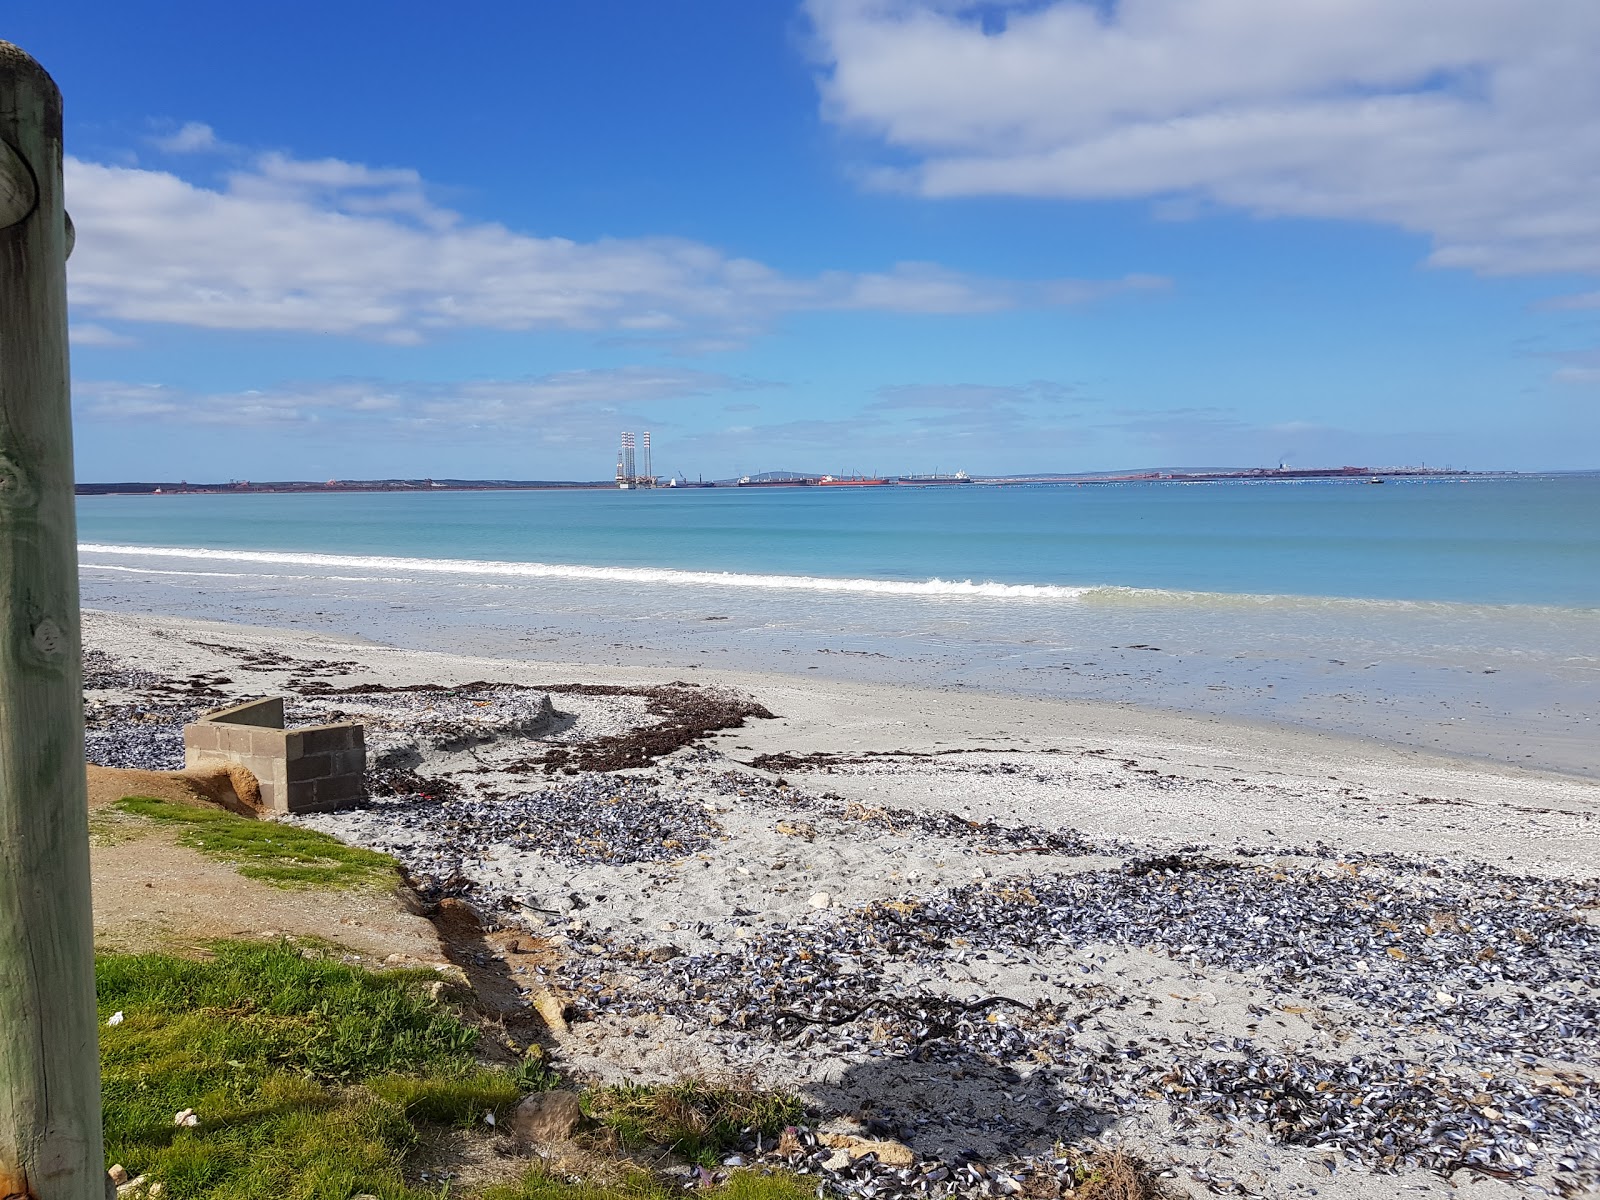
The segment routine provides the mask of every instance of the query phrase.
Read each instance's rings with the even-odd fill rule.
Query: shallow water
[[[79,502],[85,605],[349,632],[400,645],[530,658],[774,670],[1121,702],[1270,720],[1587,774],[1600,774],[1600,476],[1437,482],[911,489],[235,496],[92,497]]]

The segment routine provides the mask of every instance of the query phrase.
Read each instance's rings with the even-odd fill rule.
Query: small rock
[[[565,1007],[553,993],[546,989],[541,989],[533,998],[533,1006],[535,1010],[553,1032],[560,1034],[567,1032],[567,1023],[565,1017]]]
[[[576,1132],[584,1120],[578,1096],[574,1091],[554,1090],[528,1096],[515,1109],[509,1121],[510,1131],[518,1142],[531,1146],[566,1140]]]
[[[108,1017],[107,1026],[117,1026],[124,1022],[125,1016],[123,1010],[119,1010]]]
[[[670,944],[650,948],[645,957],[652,963],[663,963],[682,956],[684,952],[680,947]]]
[[[127,1182],[130,1177],[125,1167],[121,1164],[116,1164],[108,1169],[107,1174],[111,1181],[115,1184],[119,1186]]]
[[[134,1194],[143,1189],[149,1179],[146,1175],[140,1175],[117,1186],[116,1191],[118,1197],[126,1197]]]
[[[185,1108],[174,1115],[174,1125],[181,1127],[196,1127],[199,1123],[199,1117],[192,1108]]]
[[[899,1167],[910,1166],[915,1162],[915,1154],[909,1147],[897,1141],[865,1138],[847,1134],[825,1134],[819,1139],[826,1145],[845,1155],[847,1162],[872,1154],[876,1155],[877,1161],[887,1166]]]
[[[830,907],[833,901],[831,894],[824,892],[820,892],[811,896],[808,903],[812,908],[821,910]]]

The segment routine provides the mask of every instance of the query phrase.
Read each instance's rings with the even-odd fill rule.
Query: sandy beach
[[[908,1146],[920,1159],[987,1164],[1000,1173],[1082,1139],[1127,1147],[1160,1172],[1175,1195],[1445,1196],[1470,1181],[1473,1195],[1591,1194],[1600,1173],[1600,784],[1593,779],[1273,726],[1134,708],[778,674],[605,666],[435,654],[325,634],[93,611],[85,614],[91,762],[163,770],[182,765],[175,731],[196,712],[252,695],[285,695],[294,721],[350,718],[368,724],[370,802],[298,821],[397,857],[422,895],[462,899],[521,946],[488,966],[547,1019],[554,1061],[575,1079],[615,1080],[734,1074],[802,1094],[821,1126]]]

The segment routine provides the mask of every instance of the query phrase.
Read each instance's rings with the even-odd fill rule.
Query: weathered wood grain
[[[0,41],[0,273],[0,1200],[104,1200],[107,1193],[101,1130],[81,701],[79,623],[68,379],[65,262],[68,235],[62,193],[61,99],[53,80],[27,54]]]

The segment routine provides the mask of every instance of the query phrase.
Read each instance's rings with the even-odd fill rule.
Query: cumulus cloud
[[[1443,6],[1435,0],[1117,0],[1048,0],[1020,5],[948,0],[808,0],[823,66],[822,93],[826,116],[893,149],[896,160],[878,177],[935,196],[994,194],[1078,198],[1191,198],[1259,213],[1383,222],[1432,238],[1432,263],[1492,273],[1600,271],[1600,207],[1593,203],[1594,180],[1600,175],[1600,6],[1589,0],[1458,0]]]
[[[766,385],[711,372],[669,368],[623,367],[559,372],[525,380],[489,380],[447,383],[334,380],[221,393],[195,392],[163,385],[101,380],[75,381],[73,389],[77,415],[92,422],[132,421],[257,428],[330,427],[357,422],[363,431],[444,439],[526,431],[545,441],[586,440],[594,435],[596,415],[621,413],[640,405],[750,389]]]
[[[1161,283],[1140,275],[1118,280],[1053,280],[1026,284],[972,277],[924,263],[901,263],[879,272],[832,271],[801,278],[691,240],[664,237],[610,238],[585,242],[521,232],[495,222],[473,221],[430,201],[424,180],[415,170],[264,154],[210,188],[168,172],[68,159],[65,183],[79,238],[68,272],[75,311],[97,319],[158,322],[214,329],[332,333],[410,344],[447,329],[588,330],[639,338],[675,337],[698,347],[737,344],[788,311],[829,309],[934,314],[982,313],[1025,305],[1074,304]]]

